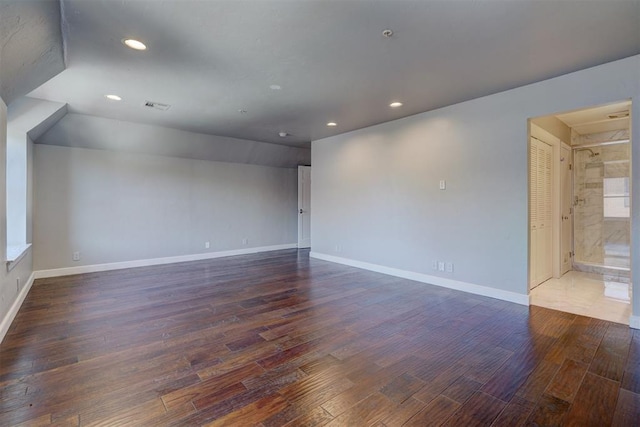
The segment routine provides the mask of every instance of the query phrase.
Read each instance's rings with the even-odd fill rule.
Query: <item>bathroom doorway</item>
[[[530,244],[530,282],[531,304],[628,324],[631,313],[630,257],[631,235],[630,223],[631,211],[630,195],[631,153],[630,119],[631,101],[617,103],[532,119],[530,138],[547,139],[546,143],[553,147],[552,172],[558,175],[552,178],[553,190],[543,211],[551,211],[553,215],[551,236],[554,241],[547,249],[552,251],[553,274],[543,280],[536,280],[532,262],[537,257]],[[530,181],[530,195],[535,198],[534,182]],[[530,224],[535,211],[530,200]],[[530,158],[530,171],[533,164]]]

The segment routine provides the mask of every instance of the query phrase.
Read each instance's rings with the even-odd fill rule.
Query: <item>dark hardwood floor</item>
[[[430,426],[440,425],[473,426],[563,425],[572,426],[640,425],[640,333],[622,325],[541,308],[522,306],[311,259],[306,251],[290,250],[204,261],[37,280],[0,348],[0,425],[139,426],[255,425],[270,426]]]

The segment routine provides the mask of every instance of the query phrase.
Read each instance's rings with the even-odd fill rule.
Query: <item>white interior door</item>
[[[529,252],[530,272],[530,287],[533,288],[553,276],[553,258],[552,209],[553,205],[552,194],[552,146],[531,137],[530,142],[530,248]]]
[[[311,246],[310,229],[311,214],[310,205],[311,166],[298,166],[298,248],[306,248]]]
[[[538,263],[538,235],[537,231],[538,225],[538,186],[537,182],[538,172],[538,153],[536,141],[531,138],[529,149],[529,224],[530,228],[529,243],[529,285],[531,289],[537,285]]]
[[[573,182],[572,177],[572,151],[570,147],[563,145],[560,150],[561,166],[561,262],[561,274],[568,272],[572,267],[573,218],[572,195]]]

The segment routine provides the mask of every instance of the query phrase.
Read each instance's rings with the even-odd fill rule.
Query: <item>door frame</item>
[[[298,208],[297,212],[298,222],[298,235],[297,244],[298,248],[307,248],[311,246],[310,224],[311,218],[310,192],[311,188],[311,166],[298,166]],[[306,194],[307,198],[305,201],[305,195]],[[305,180],[305,174],[307,177]],[[305,219],[307,220],[305,224]]]

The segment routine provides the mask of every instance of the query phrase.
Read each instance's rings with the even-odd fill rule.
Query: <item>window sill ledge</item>
[[[11,271],[19,262],[25,255],[28,251],[32,244],[28,243],[27,244],[7,246],[7,250],[6,261],[7,271]]]

